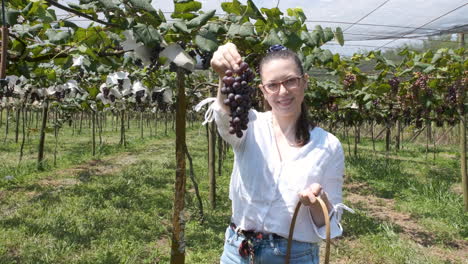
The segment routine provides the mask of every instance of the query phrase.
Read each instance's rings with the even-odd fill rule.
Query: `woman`
[[[296,223],[291,254],[291,263],[319,263],[319,242],[325,238],[324,216],[316,197],[322,197],[329,210],[332,238],[341,235],[342,229],[339,223],[343,209],[348,208],[342,204],[342,188],[344,169],[344,154],[340,142],[336,137],[320,128],[314,126],[309,119],[304,101],[304,95],[308,80],[308,75],[304,73],[301,63],[296,54],[278,45],[274,50],[266,55],[259,64],[261,80],[260,88],[272,111],[265,112],[249,111],[249,121],[248,128],[241,139],[229,133],[230,108],[223,104],[225,97],[218,88],[217,99],[211,106],[220,135],[233,147],[235,158],[230,184],[230,198],[232,202],[232,222],[226,230],[224,250],[220,263],[284,263],[289,229],[295,206],[300,199],[304,206],[300,210]],[[213,70],[218,73],[220,81],[227,69],[237,70],[242,61],[235,44],[229,43],[222,46],[214,53],[211,63]]]

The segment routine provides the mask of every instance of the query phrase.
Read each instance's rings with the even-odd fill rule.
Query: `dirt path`
[[[425,252],[449,263],[464,263],[468,258],[468,241],[460,240],[454,240],[445,243],[446,249],[439,244],[435,244],[437,240],[434,234],[427,232],[424,227],[419,224],[416,219],[412,218],[410,214],[395,210],[395,204],[394,200],[381,198],[371,195],[359,195],[359,191],[368,187],[364,184],[350,184],[346,186],[347,194],[346,199],[351,207],[364,207],[363,211],[369,216],[378,220],[392,223],[401,229],[400,236],[410,240],[427,249]]]

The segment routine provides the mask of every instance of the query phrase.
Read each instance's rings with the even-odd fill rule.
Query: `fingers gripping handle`
[[[329,263],[330,249],[330,224],[329,213],[326,205],[324,201],[319,197],[317,197],[317,199],[321,206],[324,214],[325,223],[326,227],[326,246],[324,263],[327,264]],[[290,263],[291,248],[292,244],[293,234],[297,216],[302,203],[299,201],[295,209],[291,223],[289,232],[285,263],[288,264]]]

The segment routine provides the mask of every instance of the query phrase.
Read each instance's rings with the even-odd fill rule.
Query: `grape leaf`
[[[160,43],[162,39],[160,34],[154,27],[138,23],[133,29],[134,35],[137,40],[140,41],[146,45],[150,47],[153,47]]]
[[[281,39],[278,36],[277,32],[273,29],[271,29],[268,35],[262,42],[262,44],[269,47],[270,46],[277,44],[281,44],[282,43]]]
[[[338,26],[335,30],[335,31],[334,35],[337,42],[342,46],[344,45],[344,39],[342,29],[339,27]]]
[[[190,28],[200,27],[206,24],[215,14],[215,11],[217,10],[212,10],[208,12],[200,15],[198,17],[194,18],[187,23],[187,27]]]
[[[214,52],[218,47],[218,42],[215,34],[206,30],[201,30],[195,37],[195,43],[201,50],[209,52]]]

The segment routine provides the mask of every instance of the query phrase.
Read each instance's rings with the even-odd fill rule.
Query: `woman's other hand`
[[[319,197],[323,200],[326,205],[330,213],[332,206],[328,199],[326,192],[323,189],[321,185],[317,183],[313,183],[307,188],[299,193],[299,198],[303,205],[308,206],[310,210],[311,215],[316,225],[320,227],[324,225],[325,221],[322,209],[319,202],[318,203],[317,197]]]
[[[213,55],[211,62],[211,66],[216,73],[220,76],[220,78],[224,76],[226,70],[230,69],[236,71],[239,67],[239,65],[242,61],[242,59],[238,52],[237,47],[232,43],[228,43],[218,47],[217,51]]]

